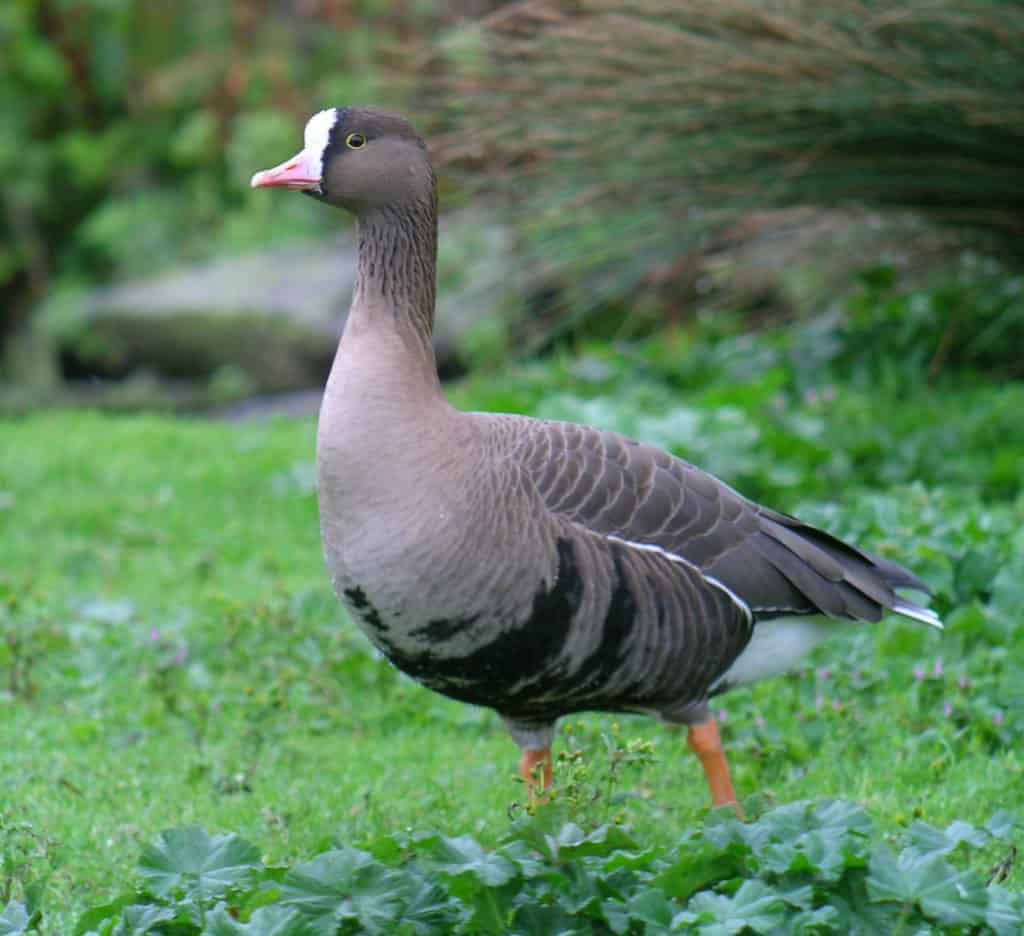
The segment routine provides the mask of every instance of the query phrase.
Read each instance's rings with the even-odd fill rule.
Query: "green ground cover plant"
[[[467,380],[451,390],[457,405],[589,420],[664,444],[756,496],[910,565],[933,585],[945,633],[896,620],[850,628],[788,676],[723,697],[718,713],[750,823],[707,812],[703,778],[681,735],[646,719],[593,715],[562,725],[553,802],[530,814],[514,772],[515,753],[493,714],[439,698],[394,672],[338,610],[323,571],[317,536],[311,420],[226,424],[152,417],[46,412],[2,424],[0,473],[0,933],[303,934],[307,933],[1020,932],[1024,910],[1018,850],[1024,809],[1024,385],[977,370],[929,369],[930,357],[893,367],[880,318],[867,314],[750,337],[717,320],[631,345],[598,344]]]
[[[664,851],[646,847],[618,827],[605,825],[589,831],[572,822],[550,823],[533,816],[514,823],[494,848],[486,848],[470,835],[450,837],[435,832],[387,835],[355,848],[345,844],[289,868],[267,866],[256,847],[236,835],[211,836],[197,826],[165,832],[140,856],[138,889],[84,914],[75,933],[204,933],[213,936],[289,936],[348,933],[582,933],[646,933],[911,932],[932,924],[1014,933],[1024,921],[1022,897],[948,861],[949,854],[1008,840],[1016,827],[1012,815],[1000,810],[982,829],[960,821],[943,830],[917,821],[900,837],[898,849],[872,841],[872,821],[861,806],[837,800],[812,804],[802,800],[768,811],[754,824],[721,812]]]

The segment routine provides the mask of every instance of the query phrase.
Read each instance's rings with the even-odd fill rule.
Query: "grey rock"
[[[316,386],[324,381],[348,303],[355,271],[355,251],[349,239],[324,244],[288,246],[173,270],[152,278],[97,290],[78,300],[70,314],[65,310],[58,341],[67,372],[72,376],[126,377],[141,372],[167,378],[205,380],[227,373],[240,392],[279,392]]]
[[[356,268],[356,247],[349,233],[327,241],[280,246],[244,256],[225,258],[172,270],[145,280],[122,283],[54,304],[45,311],[68,376],[118,379],[140,374],[181,380],[220,381],[230,399],[249,394],[281,393],[323,387],[348,307]],[[464,340],[482,316],[497,314],[505,283],[506,232],[466,213],[443,227],[441,265],[449,279],[438,314],[440,324],[435,343],[442,375],[458,375]]]

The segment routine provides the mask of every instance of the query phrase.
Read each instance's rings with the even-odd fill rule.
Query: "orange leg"
[[[520,773],[530,792],[531,797],[537,793],[538,778],[541,780],[540,791],[550,788],[553,778],[551,749],[549,747],[536,750],[523,749],[519,765]],[[537,770],[539,764],[542,770]]]
[[[688,737],[688,745],[700,759],[708,781],[714,806],[733,805],[739,817],[743,816],[729,773],[728,766],[716,721],[712,718],[703,723],[689,726]]]

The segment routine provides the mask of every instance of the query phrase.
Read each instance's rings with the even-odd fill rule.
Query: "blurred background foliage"
[[[904,0],[896,4],[874,0],[734,0],[672,4],[650,0],[549,1],[507,5],[473,31],[465,30],[440,42],[439,99],[447,103],[451,131],[438,140],[443,159],[486,169],[477,187],[508,192],[508,207],[522,238],[522,265],[580,319],[640,298],[653,300],[658,317],[688,302],[709,266],[693,259],[735,252],[737,245],[807,233],[806,207],[833,213],[833,227],[823,233],[841,254],[854,247],[856,220],[841,224],[836,213],[868,208],[883,212],[870,239],[911,264],[943,252],[936,230],[908,224],[908,214],[978,238],[991,251],[1019,265],[1024,250],[1024,6],[1017,0]],[[723,285],[704,275],[704,292]]]
[[[709,310],[739,312],[738,327],[760,326],[827,310],[820,336],[854,349],[884,341],[895,356],[924,355],[930,377],[955,366],[1019,375],[1024,306],[1015,272],[1024,254],[1024,5],[1018,0],[861,0],[697,0],[683,4],[636,0],[548,0],[541,2],[326,0],[240,0],[167,4],[121,0],[17,0],[0,7],[0,378],[40,386],[60,381],[59,352],[37,313],[59,296],[197,261],[326,235],[339,220],[299,199],[250,197],[250,173],[293,152],[308,114],[332,103],[372,102],[409,111],[438,155],[447,206],[477,206],[480,215],[507,228],[504,299],[474,324],[464,344],[471,364],[596,336],[614,339],[642,335]],[[826,300],[858,290],[867,269],[882,304],[837,308]],[[442,271],[455,282],[472,275],[474,253],[457,248]],[[916,300],[899,291],[906,282],[925,283],[929,294]]]
[[[140,275],[219,251],[237,251],[275,239],[313,234],[322,217],[304,205],[248,198],[248,179],[255,165],[294,146],[297,116],[310,110],[312,102],[386,98],[380,77],[388,61],[383,44],[419,30],[421,17],[410,4],[242,0],[230,3],[185,2],[173,5],[127,0],[18,0],[0,8],[0,171],[5,179],[0,227],[0,341],[23,328],[31,311],[50,290]],[[381,25],[382,9],[400,9]]]

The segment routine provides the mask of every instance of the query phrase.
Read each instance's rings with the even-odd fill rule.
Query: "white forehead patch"
[[[304,134],[304,151],[307,157],[307,163],[313,168],[317,169],[318,177],[322,176],[323,164],[323,154],[329,142],[329,136],[337,118],[337,108],[330,108],[321,111],[310,118],[305,127]]]

